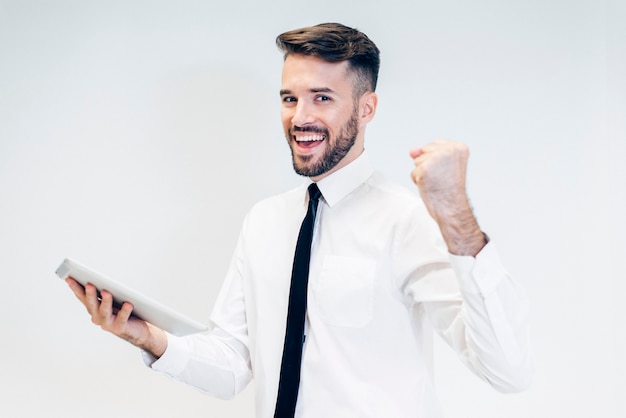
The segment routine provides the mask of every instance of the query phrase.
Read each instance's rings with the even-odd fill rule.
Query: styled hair
[[[374,92],[376,88],[380,63],[380,51],[372,41],[363,33],[357,30],[338,23],[324,23],[315,26],[292,30],[279,35],[276,39],[277,46],[284,54],[285,59],[291,54],[299,54],[313,56],[332,63],[348,61],[351,69],[355,76],[355,92],[357,97],[369,91]]]

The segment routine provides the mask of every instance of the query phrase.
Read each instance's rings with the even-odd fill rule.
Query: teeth
[[[306,136],[299,137],[296,139],[300,142],[304,142],[321,141],[325,138],[323,135],[310,135]]]

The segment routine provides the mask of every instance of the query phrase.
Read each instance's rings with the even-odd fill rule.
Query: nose
[[[314,122],[315,118],[310,105],[303,100],[299,100],[293,108],[292,107],[293,113],[291,119],[292,124],[295,126],[305,126]]]

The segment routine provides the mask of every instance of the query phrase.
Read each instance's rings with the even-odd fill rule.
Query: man
[[[168,335],[154,326],[130,316],[133,308],[126,302],[118,313],[113,311],[110,294],[104,291],[100,302],[93,286],[82,287],[69,278],[67,282],[89,312],[94,323],[143,349],[148,366],[218,397],[231,398],[255,378],[257,416],[338,417],[438,417],[441,413],[433,391],[431,369],[432,358],[429,322],[474,373],[504,393],[524,389],[530,380],[530,364],[527,309],[522,292],[501,266],[494,247],[478,227],[464,190],[468,149],[462,144],[441,140],[409,152],[415,163],[412,175],[422,199],[388,182],[371,167],[364,149],[365,127],[374,117],[377,107],[376,84],[379,65],[379,50],[362,32],[337,24],[324,24],[283,33],[276,41],[285,54],[281,91],[282,121],[296,173],[308,177],[321,191],[318,208],[309,209],[315,217],[305,301],[291,301],[299,281],[291,282],[293,255],[307,207],[318,199],[313,187],[309,197],[306,185],[258,203],[246,217],[231,265],[211,318],[213,329],[210,334],[178,338]],[[297,338],[297,365],[285,360],[292,311],[305,306],[307,317]],[[282,394],[292,391],[290,412],[281,412]],[[287,382],[286,374],[296,371],[295,384]]]

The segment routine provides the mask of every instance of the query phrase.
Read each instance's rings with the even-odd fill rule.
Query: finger
[[[104,324],[105,323],[112,323],[114,314],[113,309],[113,298],[112,294],[105,290],[101,291],[101,301],[99,306],[98,313]]]
[[[410,156],[417,162],[418,159],[424,159],[424,155],[434,152],[441,147],[441,141],[438,140],[431,143],[424,145],[420,147],[416,147],[412,148],[409,152]]]
[[[77,298],[84,304],[85,298],[85,291],[84,287],[71,277],[66,277],[65,281],[68,285]]]
[[[88,282],[85,286],[85,298],[84,303],[88,311],[92,316],[97,313],[100,306],[100,301],[98,297],[98,293],[96,287]]]
[[[134,307],[131,302],[124,302],[118,312],[117,312],[115,321],[119,323],[123,323],[127,322],[132,314]]]
[[[423,154],[435,152],[440,149],[446,145],[446,141],[438,139],[421,147],[421,152],[422,156]]]
[[[423,168],[418,164],[420,163],[416,162],[416,168],[411,171],[411,178],[415,185],[419,186],[423,177]]]
[[[422,148],[420,147],[413,147],[409,152],[410,155],[412,159],[415,159],[419,157],[423,152]]]
[[[129,322],[134,306],[129,302],[124,302],[120,308],[115,316],[114,320],[112,321],[110,331],[123,338],[127,338],[130,336],[129,331]]]

